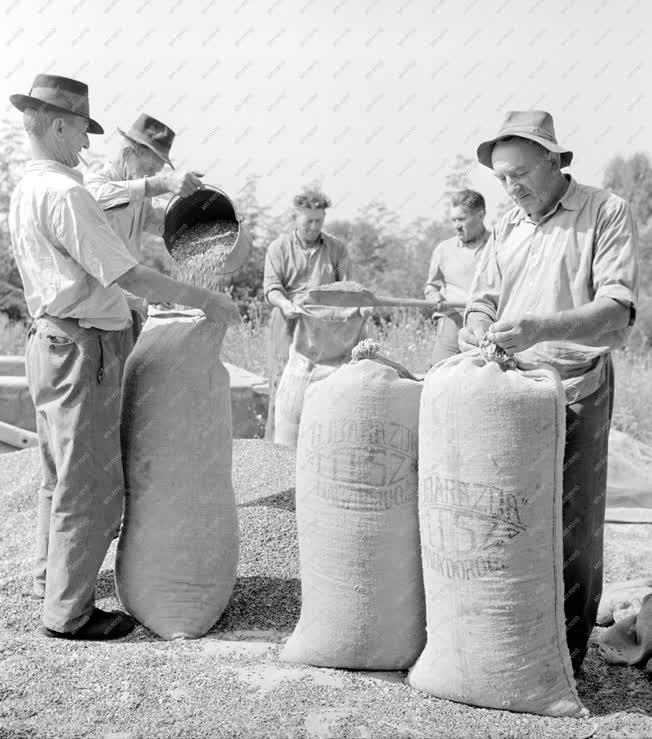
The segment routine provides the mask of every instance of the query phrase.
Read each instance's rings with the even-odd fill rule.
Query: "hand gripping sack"
[[[559,377],[551,368],[504,367],[480,352],[466,352],[437,365],[427,374],[421,400],[419,434],[419,516],[428,634],[426,648],[407,677],[410,686],[447,699],[484,707],[554,716],[583,716],[587,713],[577,696],[565,632],[562,537],[562,471],[565,437],[565,396]]]
[[[307,315],[300,315],[297,319],[287,362],[279,382],[275,402],[274,443],[296,449],[297,439],[305,392],[308,386],[327,377],[350,358],[353,347],[364,337],[366,316],[360,314],[359,308],[316,307],[305,308]]]
[[[226,606],[234,587],[238,554],[238,521],[231,478],[232,446],[230,384],[228,373],[218,356],[226,328],[210,323],[200,311],[157,312],[150,308],[150,316],[125,366],[122,420],[122,436],[126,494],[125,515],[116,555],[116,584],[119,597],[130,614],[164,639],[201,637],[217,622]]]
[[[403,378],[395,369],[368,358],[342,367],[307,390],[297,449],[296,506],[301,571],[302,599],[300,620],[281,654],[282,660],[326,667],[377,670],[407,669],[415,660],[425,643],[425,611],[419,549],[417,506],[417,440],[420,382]]]

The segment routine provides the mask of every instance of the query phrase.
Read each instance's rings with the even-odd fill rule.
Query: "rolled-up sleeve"
[[[163,233],[164,221],[166,206],[151,200],[145,204],[145,211],[143,225],[145,230],[160,237]]]
[[[424,294],[427,299],[439,299],[443,297],[441,291],[444,285],[444,278],[441,266],[441,244],[435,247],[432,254],[429,266],[427,280],[424,289]]]
[[[145,178],[123,181],[110,180],[100,172],[85,177],[85,185],[103,210],[141,201],[145,198]]]
[[[52,227],[54,234],[63,249],[104,287],[110,286],[120,277],[139,263],[129,252],[122,241],[114,232],[91,194],[85,187],[80,186],[69,189],[54,207]]]
[[[264,267],[263,289],[265,301],[269,294],[272,290],[280,290],[285,296],[286,292],[284,283],[283,264],[282,256],[281,241],[278,239],[271,243],[266,252]]]
[[[629,327],[635,322],[639,282],[639,260],[637,228],[631,209],[623,199],[612,194],[601,207],[597,221],[594,254],[592,265],[594,299],[603,298],[611,298],[630,310]]]
[[[469,314],[473,312],[485,313],[492,321],[496,321],[501,290],[502,280],[502,275],[497,257],[495,232],[492,233],[481,253],[471,286],[465,316],[465,324]]]

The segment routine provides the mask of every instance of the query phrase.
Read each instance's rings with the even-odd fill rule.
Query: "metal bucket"
[[[220,273],[229,274],[240,269],[248,257],[253,244],[250,233],[236,212],[235,207],[230,198],[222,191],[210,185],[205,186],[184,198],[177,196],[171,199],[167,206],[164,219],[163,239],[170,255],[174,258],[174,246],[177,239],[190,228],[198,224],[217,220],[232,221],[238,225],[238,236],[225,261]]]

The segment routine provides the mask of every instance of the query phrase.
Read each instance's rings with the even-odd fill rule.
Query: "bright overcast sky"
[[[106,128],[106,137],[91,137],[93,151],[109,154],[116,146],[115,126],[128,127],[142,110],[166,122],[178,133],[172,151],[173,162],[206,171],[206,181],[236,196],[247,175],[260,175],[259,199],[280,212],[303,183],[317,178],[336,204],[331,217],[347,217],[375,197],[406,219],[439,214],[444,178],[457,153],[472,157],[479,142],[495,133],[507,109],[543,108],[553,113],[558,139],[576,152],[572,173],[587,184],[601,185],[604,166],[612,155],[650,149],[650,13],[644,0],[235,0],[3,0],[0,21],[3,68],[0,79],[0,116],[20,118],[6,98],[13,92],[27,93],[37,72],[49,72],[77,78],[90,84],[92,115]],[[471,172],[473,184],[487,196],[490,213],[504,195],[490,172],[478,165]]]

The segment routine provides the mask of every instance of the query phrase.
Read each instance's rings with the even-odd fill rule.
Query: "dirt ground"
[[[300,612],[300,587],[293,498],[294,454],[257,440],[235,441],[234,483],[239,504],[241,555],[236,590],[222,619],[202,640],[164,642],[142,627],[117,644],[69,643],[39,636],[40,603],[28,598],[36,492],[39,474],[37,453],[30,450],[0,456],[0,739],[7,737],[232,737],[451,737],[652,737],[652,682],[642,669],[607,666],[593,643],[577,688],[591,716],[584,720],[546,718],[470,707],[419,693],[404,684],[405,673],[369,673],[302,667],[281,662],[277,657]],[[606,581],[648,576],[652,573],[652,525],[607,525]],[[98,606],[109,609],[118,607],[112,576],[114,546],[105,560],[98,584]]]

